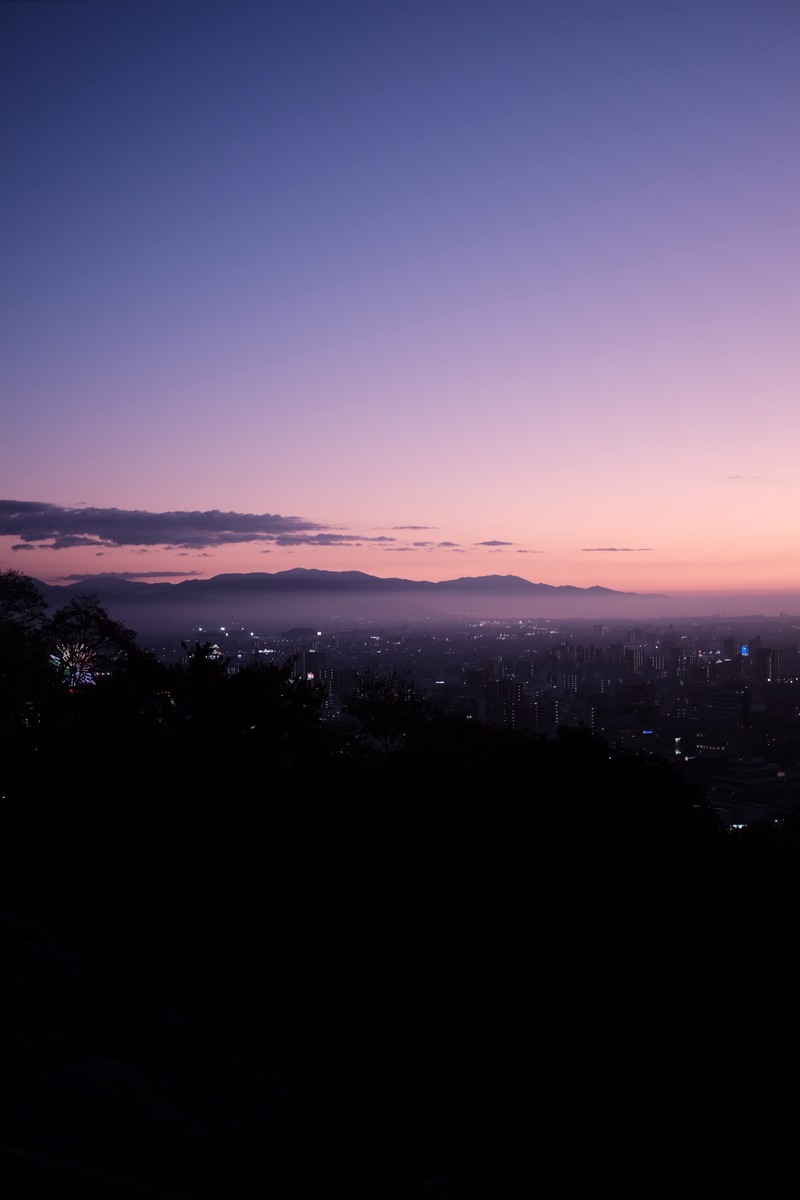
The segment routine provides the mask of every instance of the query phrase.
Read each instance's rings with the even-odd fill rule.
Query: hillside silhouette
[[[782,926],[796,910],[798,836],[793,826],[736,839],[722,830],[702,797],[666,763],[615,748],[579,728],[540,738],[443,715],[429,706],[410,679],[363,676],[345,723],[322,722],[320,685],[294,677],[291,663],[230,670],[209,642],[187,645],[181,664],[160,664],[91,597],[82,597],[48,619],[18,579],[21,594],[2,619],[3,923],[11,1017],[4,1036],[4,1163],[21,1188],[49,1172],[82,1171],[83,1187],[156,1188],[184,1196],[509,1196],[527,1194],[535,1174],[530,1138],[559,1130],[565,1110],[599,1154],[608,1126],[599,1094],[610,1072],[632,1092],[615,1102],[617,1116],[639,1129],[648,1074],[671,1074],[696,1036],[699,996],[714,985],[711,962],[761,939],[767,912]],[[70,638],[92,655],[76,669]],[[691,977],[694,1003],[674,998]]]

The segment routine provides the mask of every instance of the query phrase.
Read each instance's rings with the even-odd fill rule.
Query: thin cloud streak
[[[124,581],[132,581],[138,579],[156,579],[177,578],[182,579],[188,576],[200,576],[201,572],[195,571],[131,571],[125,572],[119,571],[90,573],[77,573],[61,576],[60,580],[67,583],[72,582],[84,582],[101,581],[114,579]]]
[[[383,536],[375,537],[369,537],[362,535],[353,535],[320,533],[308,535],[281,535],[273,538],[274,544],[282,547],[291,546],[344,546],[348,547],[357,546],[363,543],[381,544],[397,540]]]

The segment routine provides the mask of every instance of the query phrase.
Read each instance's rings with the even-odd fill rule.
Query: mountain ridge
[[[442,581],[414,580],[397,577],[381,577],[357,571],[333,571],[308,568],[292,568],[284,571],[223,573],[204,579],[189,578],[175,582],[163,581],[148,582],[118,574],[100,574],[62,585],[49,584],[33,579],[47,599],[56,602],[67,593],[71,595],[83,594],[112,595],[116,598],[132,593],[140,597],[168,595],[172,593],[238,591],[244,592],[299,589],[303,591],[346,590],[362,588],[372,592],[480,592],[538,595],[636,598],[644,600],[666,598],[660,593],[624,592],[596,585],[585,588],[567,584],[556,585],[530,581],[516,575],[464,576]]]

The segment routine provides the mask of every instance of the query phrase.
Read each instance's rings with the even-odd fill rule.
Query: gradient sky
[[[0,6],[0,84],[3,164],[0,494],[0,564],[55,583],[81,573],[124,571],[146,577],[311,567],[436,580],[497,572],[555,584],[666,592],[751,590],[800,592],[798,556],[800,385],[800,7],[795,0],[578,2],[359,0],[7,1]]]

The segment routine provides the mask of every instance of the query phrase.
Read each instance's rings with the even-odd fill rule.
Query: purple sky
[[[800,591],[797,550],[800,315],[800,5],[788,2],[475,3],[404,0],[91,2],[0,4],[2,151],[2,437],[0,501],[0,564],[54,582],[76,572],[241,572],[307,566],[433,579],[510,572],[534,580],[646,591]]]

